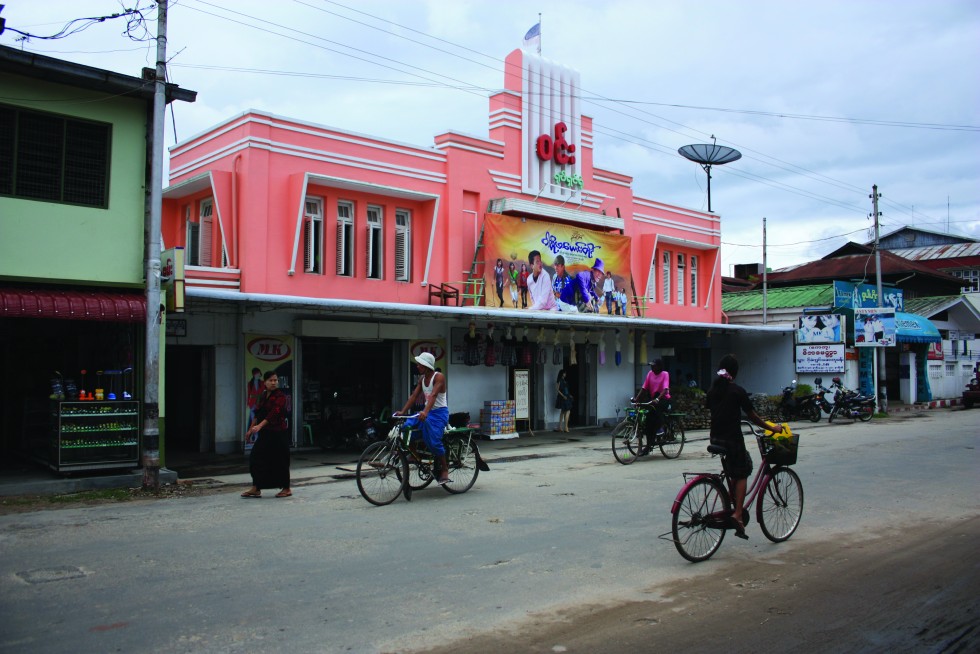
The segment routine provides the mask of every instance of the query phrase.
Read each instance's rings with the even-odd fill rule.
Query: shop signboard
[[[896,345],[896,331],[895,310],[890,308],[854,308],[854,342],[856,347],[887,347]]]
[[[245,369],[247,374],[245,390],[246,418],[245,427],[249,426],[254,416],[255,405],[264,388],[263,378],[266,372],[275,371],[279,381],[279,387],[287,396],[287,423],[292,430],[292,414],[293,410],[292,391],[292,376],[295,348],[293,335],[275,335],[245,334]],[[256,436],[244,438],[244,451],[249,452],[254,444]]]
[[[842,342],[838,344],[812,344],[796,346],[796,373],[841,373],[845,371],[845,346]]]
[[[515,420],[529,420],[529,370],[525,369],[515,369],[513,386],[515,405]]]
[[[617,291],[628,295],[624,306],[629,306],[628,292],[633,288],[630,267],[631,241],[629,237],[586,229],[577,225],[560,224],[493,214],[486,214],[483,235],[485,259],[485,279],[488,308],[523,309],[523,303],[518,286],[511,283],[511,265],[519,278],[523,266],[530,273],[532,266],[527,257],[532,250],[540,253],[544,270],[553,284],[556,276],[556,257],[561,256],[564,261],[565,272],[573,281],[578,273],[588,273],[599,260],[603,270],[610,273]],[[503,287],[498,287],[496,267],[498,259],[503,269]],[[604,279],[600,278],[595,283],[595,292],[602,299]],[[606,314],[605,303],[600,301],[601,313]],[[533,304],[529,292],[527,300],[528,309]]]
[[[877,286],[865,283],[855,284],[850,282],[834,281],[834,306],[840,308],[875,308],[879,306]],[[904,312],[904,297],[902,289],[887,286],[883,291],[882,307]]]
[[[175,247],[161,251],[161,291],[166,294],[166,307],[168,313],[180,313],[185,311],[185,284],[184,247]]]
[[[944,360],[944,355],[942,347],[943,346],[942,342],[933,342],[928,344],[927,357],[928,360]]]
[[[834,314],[806,314],[799,317],[796,342],[800,345],[820,343],[844,343],[843,337],[846,333],[845,324],[845,316]]]

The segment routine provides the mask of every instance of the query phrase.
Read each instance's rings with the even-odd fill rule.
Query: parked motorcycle
[[[778,409],[782,419],[787,421],[799,418],[805,418],[813,422],[818,422],[821,418],[820,406],[817,403],[817,393],[811,394],[801,397],[796,397],[795,392],[798,381],[794,379],[791,385],[784,388],[782,392],[782,397],[778,406]]]
[[[876,410],[876,398],[872,395],[864,395],[844,387],[839,377],[834,377],[832,381],[831,388],[835,389],[835,400],[833,408],[828,419],[829,422],[833,422],[835,418],[843,417],[860,420],[864,422],[870,421]]]
[[[829,415],[833,411],[833,406],[825,396],[832,391],[822,386],[822,378],[818,377],[813,381],[816,388],[814,402],[820,411]]]

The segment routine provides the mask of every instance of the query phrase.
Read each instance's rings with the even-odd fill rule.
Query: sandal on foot
[[[246,491],[241,494],[241,498],[261,498],[261,491]]]
[[[287,489],[284,489],[275,495],[276,498],[282,498],[291,497],[292,495],[291,490]]]
[[[448,478],[444,479],[437,480],[437,484],[441,486],[445,486],[447,484],[451,483],[451,479]]]

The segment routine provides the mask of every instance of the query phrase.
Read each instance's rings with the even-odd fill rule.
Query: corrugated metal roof
[[[833,285],[828,284],[776,288],[768,290],[766,301],[768,309],[817,307],[832,306],[834,301]],[[722,300],[723,312],[762,310],[763,305],[763,294],[761,289],[757,290],[729,293],[723,293]]]
[[[914,248],[903,248],[890,250],[895,254],[907,259],[914,261],[968,257],[980,257],[980,242],[948,244]]]

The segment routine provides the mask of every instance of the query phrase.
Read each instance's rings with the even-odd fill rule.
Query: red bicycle
[[[726,449],[722,446],[711,444],[707,450],[722,457],[723,473],[684,473],[685,483],[672,504],[672,532],[661,537],[670,537],[678,551],[684,558],[692,562],[706,561],[718,550],[728,529],[735,530],[732,481],[727,474]],[[749,521],[749,507],[755,502],[757,519],[764,536],[774,542],[782,542],[791,537],[800,523],[804,500],[803,488],[799,476],[788,466],[796,464],[799,434],[794,434],[790,439],[776,440],[754,428],[750,423],[743,421],[743,434],[755,436],[762,458],[755,475],[746,491],[742,520],[746,526]]]

